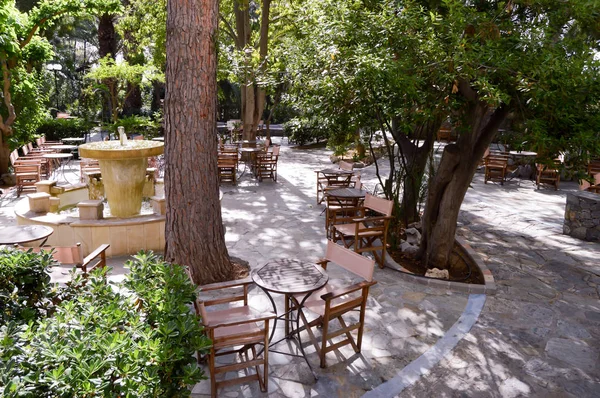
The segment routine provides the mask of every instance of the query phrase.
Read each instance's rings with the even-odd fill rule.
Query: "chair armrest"
[[[201,286],[197,287],[203,291],[212,291],[221,289],[241,286],[248,285],[253,283],[252,277],[247,277],[247,278],[229,281],[223,282],[214,283]]]
[[[356,284],[346,287],[340,288],[328,293],[321,295],[321,299],[326,300],[324,301],[329,301],[333,299],[362,289],[367,288],[377,283],[378,282],[374,281],[369,282],[367,281],[363,281]]]
[[[373,217],[364,217],[360,218],[352,219],[352,222],[356,222],[375,221],[380,221],[389,220],[393,218],[392,216],[375,216]]]
[[[87,273],[87,266],[95,259],[100,256],[102,258],[98,262],[92,269],[96,268],[98,266],[104,267],[106,264],[106,258],[105,251],[111,246],[108,244],[102,244],[90,254],[84,258],[83,262],[81,267],[84,272]]]
[[[362,214],[364,214],[365,208],[363,207],[341,207],[339,208],[327,208],[328,211],[334,213],[338,214],[336,213],[348,212],[353,211],[359,213],[357,212],[362,212]]]
[[[214,328],[230,326],[234,326],[242,324],[259,322],[273,319],[277,316],[272,312],[262,312],[264,313],[250,315],[246,316],[240,316],[233,319],[224,320],[215,324],[203,325],[209,328]]]
[[[319,258],[315,263],[319,265],[323,268],[326,269],[327,265],[330,261],[326,258]]]

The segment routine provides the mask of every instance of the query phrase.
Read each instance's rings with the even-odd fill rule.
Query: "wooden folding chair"
[[[559,185],[560,181],[560,161],[556,161],[552,164],[537,164],[536,166],[537,170],[536,175],[536,185],[538,190],[541,184],[546,184],[554,186],[554,190],[558,190]]]
[[[17,247],[20,249],[26,251],[31,250],[34,252],[38,253],[42,251],[51,252],[54,259],[61,265],[71,265],[82,270],[83,273],[86,274],[99,267],[106,267],[106,250],[111,246],[108,244],[102,244],[100,246],[87,256],[83,257],[83,252],[80,242],[73,246],[59,247],[45,246],[36,248],[24,247]]]
[[[505,152],[500,152],[490,151],[488,155],[484,158],[485,168],[485,173],[484,182],[486,185],[488,181],[499,181],[502,186],[506,177],[506,173],[508,165],[509,154]]]
[[[352,208],[344,208],[332,211],[333,215],[330,221],[331,233],[334,242],[341,241],[346,248],[353,248],[356,253],[372,252],[374,257],[380,268],[384,267],[385,256],[387,243],[387,236],[390,220],[392,219],[393,201],[379,198],[367,193],[362,207]]]
[[[35,183],[41,181],[41,165],[38,163],[18,163],[13,166],[16,179],[17,197],[20,197],[20,194],[26,189],[35,190]]]
[[[329,262],[334,263],[363,280],[350,285],[343,285],[330,281],[321,289],[311,294],[302,306],[319,316],[309,323],[301,307],[298,314],[304,325],[299,331],[306,330],[320,358],[320,368],[326,368],[326,354],[343,346],[350,344],[356,353],[360,353],[361,349],[367,300],[370,287],[377,283],[373,278],[375,262],[336,244],[329,240],[325,257],[317,263],[326,269]],[[286,296],[286,308],[297,309],[304,296],[300,294]],[[351,324],[347,313],[359,309],[358,321]],[[322,334],[319,342],[311,329],[316,326],[322,327]],[[337,320],[340,325],[340,329],[334,329],[330,326],[333,320]],[[286,335],[291,325],[286,323]],[[340,337],[345,337],[340,341],[332,342]],[[357,331],[356,339],[351,333]]]
[[[261,181],[266,178],[277,182],[277,166],[280,149],[279,145],[272,148],[272,152],[258,153],[256,156],[256,175],[259,181]]]
[[[249,277],[245,279],[199,286],[200,292],[218,292],[228,289],[237,288],[243,290],[236,295],[219,296],[215,298],[195,301],[195,307],[207,334],[213,343],[208,354],[208,360],[211,383],[211,397],[217,397],[217,389],[224,386],[258,380],[261,391],[266,392],[268,388],[268,348],[269,322],[275,318],[275,313],[258,311],[248,306],[248,288],[252,281]],[[253,367],[256,373],[244,377],[217,381],[217,375],[240,370]],[[217,366],[215,358],[226,354],[237,353],[242,362]],[[207,308],[231,303],[241,303],[241,306],[227,308],[208,311]],[[261,359],[257,354],[256,346],[258,343],[264,347]],[[248,354],[249,350],[253,354],[251,359]],[[197,358],[200,362],[200,352]],[[262,372],[260,366],[264,367]]]
[[[222,152],[218,154],[218,171],[219,181],[222,182],[228,181],[233,183],[235,185],[237,181],[238,155],[236,147],[235,152]]]

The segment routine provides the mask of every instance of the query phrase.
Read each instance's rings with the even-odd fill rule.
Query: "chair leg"
[[[263,344],[264,344],[263,359],[264,357],[263,370],[263,378],[264,392],[268,392],[268,355],[269,343],[268,339],[269,323],[269,319],[265,320],[265,332]]]
[[[211,380],[211,397],[213,398],[217,398],[217,387],[215,369],[215,351],[212,347],[209,356],[209,368],[211,375],[210,374]]]
[[[290,305],[290,296],[286,294],[284,298],[285,302],[285,315],[286,313],[285,320],[285,335],[288,336],[290,332],[289,329],[290,323],[289,319]]]

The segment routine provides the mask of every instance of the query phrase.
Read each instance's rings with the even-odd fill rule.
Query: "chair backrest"
[[[135,140],[143,140],[146,138],[142,135],[138,135],[133,138]]]
[[[27,145],[27,146],[29,152],[33,151],[33,145],[30,141]]]
[[[10,158],[11,165],[14,167],[16,162],[19,159],[18,150],[16,149],[12,151],[9,158]]]
[[[35,248],[22,248],[22,250],[31,250],[36,253],[40,253],[42,251],[48,252],[52,252],[52,256],[58,263],[66,265],[81,265],[84,259],[82,250],[81,243],[77,243],[77,244],[73,246],[59,247],[54,247],[46,246]]]
[[[375,261],[361,255],[343,247],[329,240],[328,239],[327,249],[325,258],[329,261],[334,263],[351,272],[356,275],[361,277],[367,281],[372,282],[373,277]]]
[[[393,201],[381,198],[379,198],[368,193],[366,193],[364,203],[364,207],[370,209],[387,216],[391,216],[393,208]]]
[[[43,143],[41,138],[36,138],[36,145],[39,149],[41,147]]]
[[[28,145],[24,145],[21,147],[22,153],[23,151],[23,156],[27,156],[28,152],[29,154],[29,150],[27,146]]]
[[[352,163],[347,162],[343,161],[339,161],[338,165],[340,169],[348,171],[352,171],[354,167],[354,164]]]

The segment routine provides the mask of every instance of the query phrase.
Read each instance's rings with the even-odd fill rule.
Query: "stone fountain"
[[[84,144],[79,146],[79,152],[81,157],[99,160],[100,168],[104,185],[105,195],[110,208],[111,215],[121,218],[133,217],[139,214],[141,208],[143,188],[144,188],[148,157],[156,156],[164,153],[164,143],[156,141],[142,140],[130,140],[124,139],[124,132],[120,130],[121,139],[117,141],[107,141]]]

